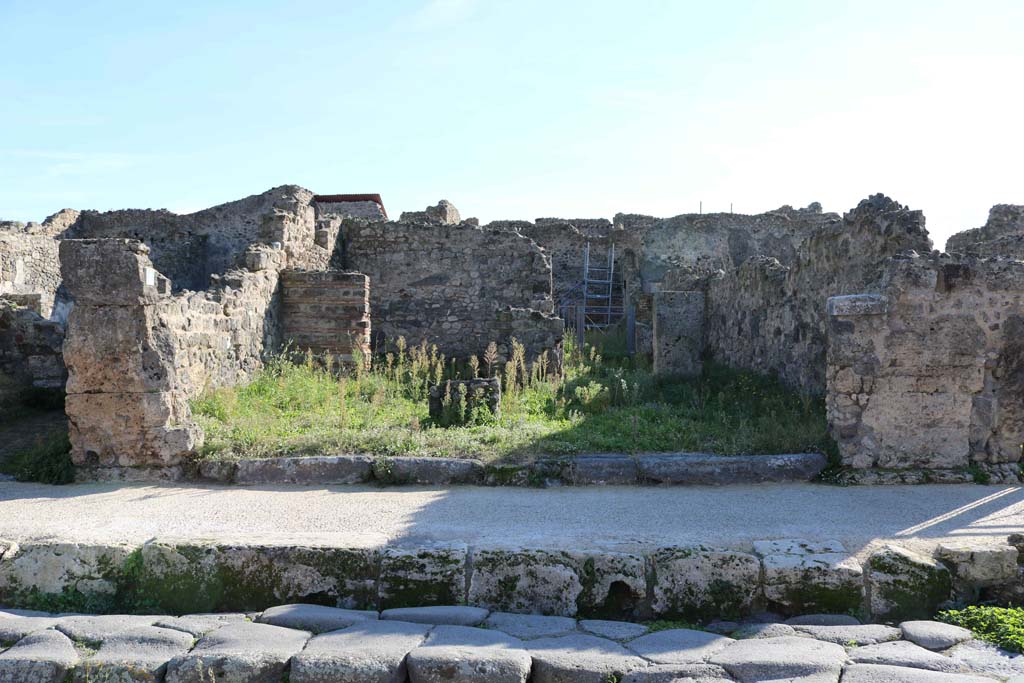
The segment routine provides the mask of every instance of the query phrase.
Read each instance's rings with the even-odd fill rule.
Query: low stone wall
[[[369,279],[364,274],[336,271],[319,272],[286,270],[281,273],[283,339],[288,347],[300,352],[309,351],[318,356],[328,354],[339,363],[352,363],[370,356],[371,323],[369,303],[370,287]]]
[[[66,240],[61,243],[61,258],[66,286],[76,302],[69,318],[64,352],[69,374],[66,403],[75,465],[87,468],[179,468],[202,443],[201,431],[191,420],[187,401],[207,387],[228,385],[245,379],[262,366],[264,351],[280,348],[276,281],[285,257],[280,250],[253,248],[247,256],[251,271],[233,271],[215,279],[216,288],[206,292],[172,294],[170,282],[152,267],[145,244],[129,240]]]
[[[908,251],[930,252],[931,247],[921,211],[913,211],[880,194],[863,201],[839,220],[824,222],[802,240],[790,265],[773,256],[755,256],[733,270],[727,270],[708,281],[706,341],[708,351],[720,362],[765,374],[778,375],[786,384],[813,394],[824,394],[826,381],[826,349],[828,332],[826,302],[829,296],[877,291],[893,255]]]
[[[373,284],[370,298],[375,330],[391,345],[402,335],[411,346],[423,340],[436,345],[449,358],[467,359],[471,354],[481,357],[490,342],[497,342],[502,360],[510,357],[512,336],[525,346],[529,362],[546,350],[559,368],[563,321],[553,314],[550,260],[534,242],[514,232],[482,228],[468,223],[451,224],[390,222],[372,222],[348,219],[342,224],[342,247],[336,255],[334,266],[367,274]]]
[[[347,547],[262,543],[212,544],[155,539],[143,544],[103,545],[46,541],[0,541],[0,606],[29,608],[59,603],[76,612],[86,604],[116,613],[140,602],[148,610],[175,614],[226,611],[259,611],[284,602],[303,602],[358,609],[381,609],[418,605],[467,605],[502,611],[576,617],[631,619],[672,618],[703,622],[741,617],[769,609],[783,615],[810,613],[856,614],[887,623],[929,617],[953,601],[999,600],[1020,603],[1023,573],[1017,536],[1010,543],[981,547],[940,546],[931,558],[891,544],[878,547],[860,561],[838,543],[791,539],[755,541],[751,547],[732,549],[693,545],[618,551],[580,548],[473,546],[458,542],[422,546],[396,545]]]
[[[1024,435],[1024,261],[957,259],[941,256],[895,260],[880,294],[833,298],[829,300],[830,321],[827,401],[830,423],[845,465],[854,468],[926,468],[945,469],[981,466],[996,480],[1019,481]]]

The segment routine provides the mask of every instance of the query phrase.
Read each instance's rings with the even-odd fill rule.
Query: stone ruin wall
[[[1024,259],[1024,205],[997,205],[991,208],[987,223],[979,228],[964,231],[950,237],[947,241],[945,250],[949,253],[954,253],[977,257],[1001,257]]]
[[[980,465],[994,481],[1019,482],[1024,436],[1024,261],[934,255],[895,260],[877,293],[832,298],[829,302],[830,320],[827,405],[830,424],[844,463],[855,469],[952,469]],[[883,473],[865,481],[885,481]]]
[[[929,252],[931,247],[921,211],[912,211],[881,195],[874,195],[843,216],[822,213],[820,222],[808,229],[787,262],[770,255],[752,256],[733,268],[724,270],[707,281],[706,350],[717,360],[731,366],[777,376],[787,384],[809,394],[824,394],[827,336],[826,300],[830,296],[871,291],[879,286],[893,255],[907,250]]]
[[[490,342],[496,342],[501,358],[508,359],[513,336],[525,346],[529,362],[547,350],[553,362],[560,368],[563,322],[553,312],[550,260],[534,242],[515,232],[480,227],[468,222],[444,223],[385,222],[350,219],[344,220],[333,267],[368,274],[371,285],[371,311],[378,345],[390,349],[401,335],[412,346],[423,340],[436,345],[447,357],[465,360],[474,355],[481,357]]]

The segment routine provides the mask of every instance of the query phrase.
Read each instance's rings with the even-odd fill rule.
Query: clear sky
[[[983,224],[992,203],[1024,203],[1024,0],[889,0],[659,1],[459,0],[118,2],[43,0],[0,0],[0,218],[37,221],[63,207],[104,209],[134,207],[191,211],[293,182],[322,193],[380,192],[392,216],[448,198],[467,216],[532,219],[539,216],[610,217],[619,211],[661,215],[729,209],[749,213],[819,201],[827,210],[844,211],[879,190],[925,213],[937,245],[953,232]]]

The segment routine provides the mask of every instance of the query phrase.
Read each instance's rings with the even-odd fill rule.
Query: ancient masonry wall
[[[980,463],[995,480],[1018,481],[1024,438],[1024,261],[934,257],[896,260],[879,293],[829,299],[828,406],[830,425],[845,464],[853,468],[963,468]]]
[[[30,308],[0,299],[0,411],[7,403],[23,402],[33,390],[63,391],[66,375],[62,352],[64,332],[62,323],[47,320]]]
[[[251,271],[232,271],[218,278],[218,286],[206,292],[172,294],[170,282],[154,268],[148,256],[148,247],[135,240],[65,240],[60,245],[65,284],[76,302],[69,317],[64,352],[69,374],[66,403],[74,463],[83,468],[180,468],[202,443],[202,433],[192,421],[187,401],[207,387],[235,383],[261,367],[264,350],[280,344],[276,296],[278,272],[285,261],[281,250],[253,248],[247,253]]]
[[[955,253],[977,257],[1004,257],[1024,259],[1024,205],[995,205],[991,210],[985,226],[961,232],[950,237],[947,241],[945,250],[950,253]]]
[[[772,256],[754,256],[735,268],[708,279],[705,345],[715,359],[733,366],[779,376],[787,384],[813,394],[825,393],[827,329],[826,300],[831,296],[877,290],[893,255],[910,251],[930,252],[931,247],[921,211],[912,211],[881,195],[874,195],[840,218],[825,221],[803,239],[789,265]]]
[[[390,346],[402,335],[412,345],[424,340],[439,347],[448,357],[466,359],[473,354],[480,356],[491,341],[498,344],[501,357],[508,357],[512,336],[525,346],[530,360],[547,350],[559,364],[564,324],[553,312],[550,260],[533,241],[514,232],[482,228],[469,223],[439,224],[345,220],[342,229],[342,247],[337,254],[334,266],[369,275],[375,333]]]
[[[286,346],[298,352],[311,352],[318,356],[330,355],[336,363],[366,362],[370,355],[370,282],[365,274],[336,271],[300,271],[286,270],[281,273],[283,338]]]
[[[61,282],[58,257],[58,242],[52,235],[20,231],[0,231],[0,298],[9,298],[23,305],[29,305],[41,315],[48,318],[53,311],[58,288]]]

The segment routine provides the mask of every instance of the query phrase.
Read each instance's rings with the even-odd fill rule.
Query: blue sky
[[[448,198],[467,216],[491,219],[548,216],[610,217],[618,211],[661,215],[729,209],[749,213],[819,201],[829,210],[844,211],[878,190],[925,212],[935,240],[983,223],[992,203],[1024,203],[1024,2],[1017,0],[842,2],[779,0],[773,2],[438,0],[243,2],[84,2],[0,0],[0,218],[37,221],[63,207],[107,209],[136,206],[191,211],[293,182],[319,192],[380,192],[392,215]]]

